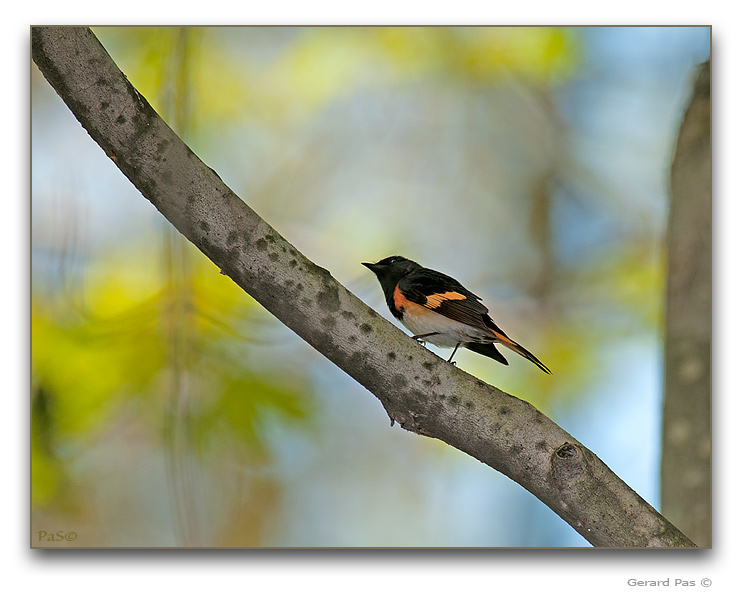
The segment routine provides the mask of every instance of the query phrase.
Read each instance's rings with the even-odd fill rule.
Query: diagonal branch
[[[179,139],[124,76],[89,29],[73,27],[33,27],[32,32],[32,59],[86,130],[127,177],[174,226],[241,287],[304,340],[378,397],[391,419],[408,430],[442,440],[510,477],[544,502],[596,547],[690,547],[694,544],[616,476],[597,456],[527,402],[505,393],[452,366],[412,340],[343,287],[327,271],[310,261],[247,206]]]

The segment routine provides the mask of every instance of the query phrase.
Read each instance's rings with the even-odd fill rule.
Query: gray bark
[[[666,352],[661,504],[663,513],[677,523],[700,547],[711,547],[711,315],[712,235],[711,180],[711,112],[710,65],[707,61],[700,69],[693,94],[680,129],[671,174],[671,201],[668,225],[668,274],[666,328]]]
[[[418,344],[350,293],[326,270],[311,262],[256,214],[176,136],[121,73],[90,30],[83,28],[33,27],[32,32],[32,59],[88,132],[131,181],[175,227],[240,286],[304,340],[378,397],[391,419],[405,429],[442,440],[510,477],[544,502],[596,547],[690,547],[694,544],[617,477],[597,456],[528,403],[498,390],[446,362]]]

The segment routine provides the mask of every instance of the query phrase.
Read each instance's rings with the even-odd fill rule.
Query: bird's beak
[[[365,266],[371,270],[374,271],[376,267],[376,264],[363,262],[361,263],[364,267]]]

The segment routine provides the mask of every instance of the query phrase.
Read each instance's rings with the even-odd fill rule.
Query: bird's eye
[[[398,261],[396,258],[391,258],[388,262],[389,264],[394,263]]]

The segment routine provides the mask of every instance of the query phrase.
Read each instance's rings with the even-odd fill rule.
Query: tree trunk
[[[671,175],[671,198],[668,228],[668,274],[666,328],[666,347],[661,509],[666,516],[674,521],[701,547],[711,548],[711,278],[712,272],[711,137],[710,63],[706,62],[701,67],[692,97],[679,133]]]

